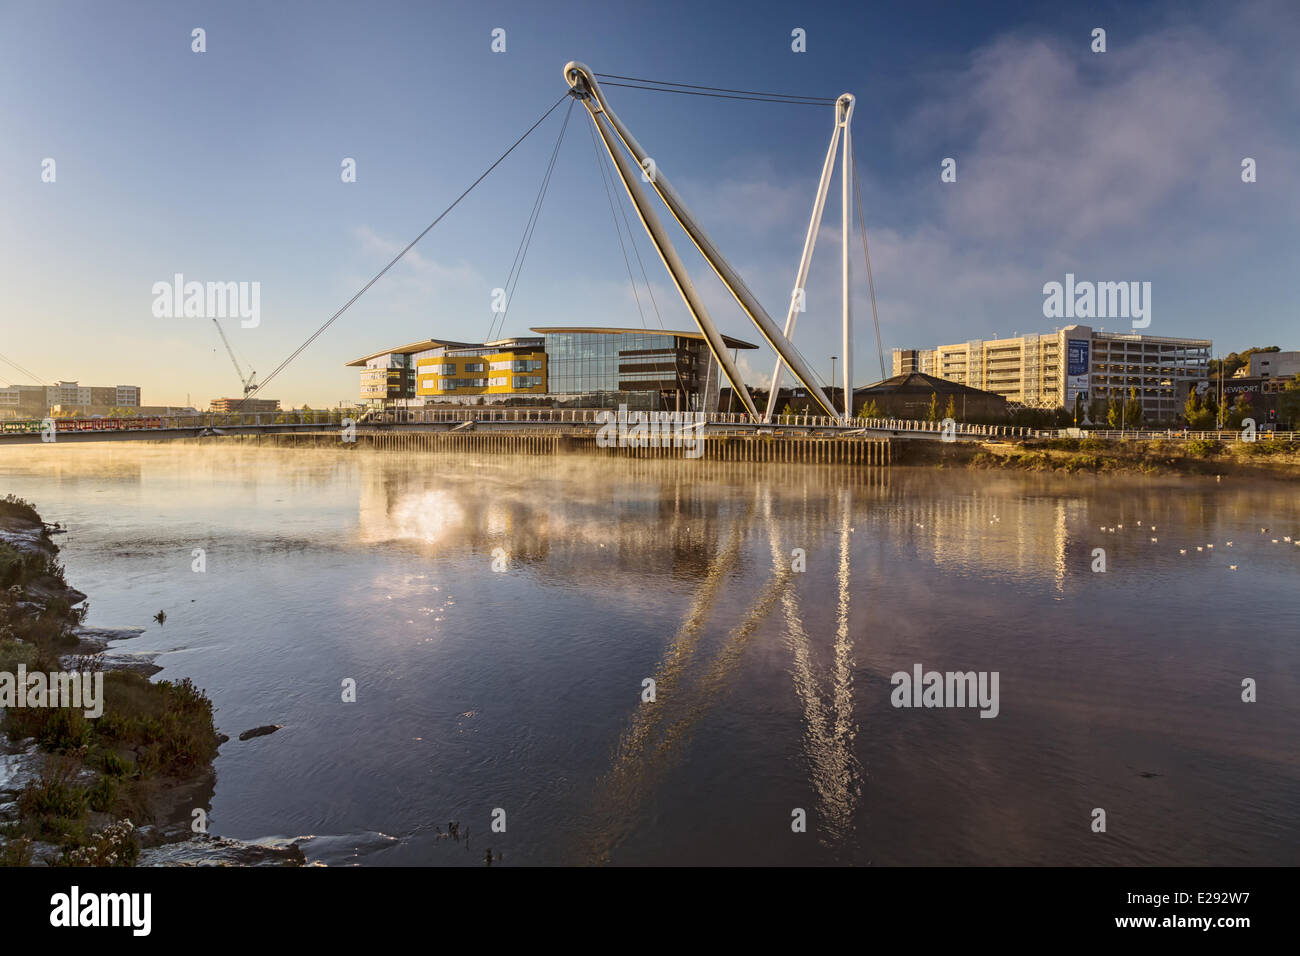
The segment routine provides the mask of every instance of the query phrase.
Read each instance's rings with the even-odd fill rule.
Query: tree
[[[1088,417],[1089,422],[1095,426],[1100,426],[1106,417],[1107,411],[1107,403],[1100,398],[1094,398],[1089,406]]]
[[[781,414],[784,416],[791,417],[796,414],[794,408],[788,400]]]
[[[1121,403],[1110,402],[1108,399],[1105,412],[1107,423],[1112,430],[1121,426],[1123,412]]]
[[[873,398],[863,404],[859,410],[858,417],[863,418],[878,418],[882,417],[881,412],[877,403]]]
[[[1300,427],[1300,376],[1296,376],[1287,382],[1283,390],[1276,397],[1276,405],[1279,424],[1285,423],[1292,431]]]
[[[927,410],[927,417],[929,421],[933,422],[939,419],[936,393],[932,392],[930,398]]]
[[[1131,388],[1129,398],[1125,405],[1123,413],[1123,427],[1140,428],[1142,424],[1142,404],[1136,388]]]
[[[945,406],[944,418],[951,419],[955,421],[956,417],[956,412],[955,397],[950,394],[946,407]]]
[[[1215,377],[1221,373],[1226,377],[1231,377],[1235,372],[1249,364],[1250,357],[1255,354],[1276,352],[1280,352],[1280,346],[1268,346],[1264,347],[1251,347],[1240,353],[1231,352],[1221,360],[1211,359],[1208,364],[1208,372],[1211,377]]]
[[[1250,400],[1245,392],[1239,392],[1236,400],[1228,412],[1226,421],[1227,427],[1234,430],[1242,427],[1242,422],[1247,418],[1253,417],[1253,410]]]
[[[1184,409],[1183,415],[1191,429],[1200,431],[1212,429],[1215,425],[1216,411],[1213,400],[1208,398],[1204,399],[1193,389],[1189,393]]]

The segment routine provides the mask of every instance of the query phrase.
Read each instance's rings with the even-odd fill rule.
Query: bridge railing
[[[471,406],[466,408],[400,409],[371,414],[370,421],[399,424],[426,424],[475,422],[486,423],[526,423],[533,422],[594,425],[609,420],[603,417],[614,409],[495,408],[480,406]],[[754,422],[746,412],[714,412],[704,414],[701,420],[713,425],[832,429],[842,428],[941,433],[945,429],[941,422],[888,418],[849,418],[843,426],[830,417],[805,414],[779,415],[770,423]],[[1037,437],[1051,433],[1023,426],[957,423],[954,430],[957,435],[989,437]]]
[[[1169,429],[1088,430],[1083,433],[1083,437],[1093,437],[1105,440],[1205,440],[1229,443],[1242,440],[1243,430],[1226,430],[1196,431],[1173,428]],[[1273,439],[1289,443],[1300,442],[1300,431],[1261,431],[1257,430],[1254,437],[1260,441]],[[1067,430],[1057,430],[1052,437],[1069,437]]]
[[[130,419],[119,420],[119,430],[186,429],[285,426],[299,428],[339,426],[349,419],[356,424],[447,424],[471,421],[483,423],[551,423],[595,426],[609,420],[612,409],[504,408],[471,406],[456,408],[391,409],[380,412],[351,409],[295,410],[255,413],[214,413],[142,417],[137,425]],[[1242,432],[1236,430],[1134,429],[1106,430],[1040,429],[1024,426],[957,423],[950,432],[954,437],[999,439],[1091,437],[1103,440],[1206,440],[1230,442],[1242,439]],[[846,429],[943,436],[946,431],[943,422],[896,418],[849,418],[843,427],[830,417],[806,414],[778,415],[771,423],[755,422],[745,412],[711,412],[686,420],[703,421],[712,426],[735,426],[750,432],[756,427],[764,429],[811,429],[838,432]],[[1273,439],[1289,443],[1300,442],[1300,431],[1256,431],[1258,440]]]

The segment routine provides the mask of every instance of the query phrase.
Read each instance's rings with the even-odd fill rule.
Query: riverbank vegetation
[[[1300,478],[1300,445],[1275,439],[1224,442],[1206,439],[1182,440],[1136,440],[1114,441],[1086,437],[1046,439],[1015,444],[988,443],[957,448],[953,446],[939,452],[940,458],[962,460],[972,468],[1095,473],[1179,474],[1289,478]]]
[[[13,742],[33,742],[42,757],[40,771],[21,788],[0,825],[0,865],[22,865],[34,862],[68,865],[134,865],[139,848],[131,821],[151,820],[157,795],[208,770],[219,745],[210,698],[188,680],[153,682],[135,670],[105,669],[103,655],[81,649],[77,627],[85,620],[84,596],[69,587],[46,529],[32,505],[11,497],[0,500],[0,602],[0,674],[70,671],[103,676],[102,716],[87,719],[84,707],[11,707],[0,710],[0,731]]]

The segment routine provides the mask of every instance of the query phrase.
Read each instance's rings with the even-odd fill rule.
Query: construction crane
[[[243,393],[245,397],[257,389],[256,378],[256,372],[250,368],[250,374],[246,377],[218,320],[214,316],[212,320],[235,367],[243,387]]]

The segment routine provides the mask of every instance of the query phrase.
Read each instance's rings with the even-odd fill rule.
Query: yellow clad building
[[[545,394],[547,390],[547,359],[542,337],[517,337],[474,346],[441,346],[413,355],[416,397],[455,397],[481,395],[526,394]]]

